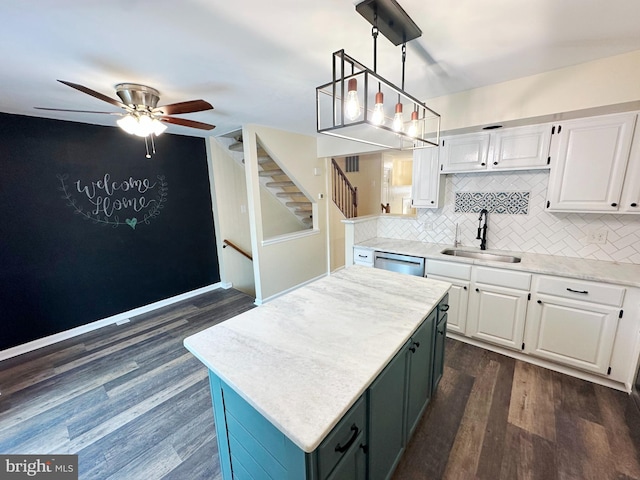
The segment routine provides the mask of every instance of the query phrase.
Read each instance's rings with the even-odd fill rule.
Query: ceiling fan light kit
[[[374,48],[374,70],[370,69],[345,53],[344,49],[333,53],[333,81],[316,88],[317,132],[385,148],[409,150],[439,145],[440,115],[431,109],[427,105],[404,90],[404,70],[406,54],[406,43],[420,36],[422,32],[395,0],[366,0],[356,5],[356,10],[371,23]],[[379,31],[396,46],[402,44],[402,86],[398,87],[377,74],[377,37]],[[389,104],[389,117],[385,112],[384,97],[394,99],[395,109]]]
[[[115,113],[122,116],[116,123],[124,132],[144,138],[147,151],[145,156],[150,159],[148,137],[151,141],[152,152],[155,153],[155,147],[153,137],[162,134],[168,127],[163,123],[170,123],[187,127],[205,130],[212,130],[216,126],[201,122],[170,116],[171,115],[199,112],[213,109],[212,105],[201,99],[175,103],[161,106],[157,106],[160,96],[158,90],[147,86],[133,83],[120,83],[115,86],[117,94],[121,101],[112,98],[81,85],[66,81],[58,80],[59,82],[124,110],[126,113]],[[71,111],[79,113],[100,113],[113,115],[113,112],[102,112],[34,107],[38,109],[53,111]]]

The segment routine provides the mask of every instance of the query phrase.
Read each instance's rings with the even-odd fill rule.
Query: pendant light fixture
[[[373,70],[346,54],[344,49],[333,53],[333,81],[316,88],[317,114],[317,132],[386,148],[405,150],[439,145],[440,125],[440,115],[428,107],[424,103],[405,91],[405,75],[406,43],[420,36],[422,32],[395,0],[365,0],[356,5],[356,10],[372,24],[373,50]],[[402,45],[402,82],[400,88],[377,74],[377,37],[379,32],[395,45]],[[384,97],[397,99],[392,118],[385,115]]]

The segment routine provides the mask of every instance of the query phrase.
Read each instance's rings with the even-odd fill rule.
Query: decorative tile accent
[[[455,192],[455,206],[454,211],[464,213],[478,213],[483,209],[487,209],[489,213],[500,214],[528,214],[530,192]]]
[[[460,240],[464,246],[478,247],[480,242],[476,239],[478,218],[476,213],[455,211],[455,192],[529,192],[528,214],[508,215],[488,214],[488,248],[500,250],[517,251],[620,262],[625,263],[640,264],[640,215],[585,214],[571,213],[551,213],[544,211],[549,173],[545,171],[514,172],[479,173],[446,175],[444,207],[438,209],[418,209],[417,217],[403,218],[379,218],[375,221],[356,225],[355,236],[358,242],[360,228],[364,229],[362,237],[370,238],[374,236],[453,245],[457,223],[460,231]],[[590,231],[602,229],[607,230],[607,243],[600,245],[586,242]],[[372,228],[378,229],[372,236]]]

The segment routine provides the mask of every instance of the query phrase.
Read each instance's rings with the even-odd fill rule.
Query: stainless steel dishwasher
[[[424,276],[425,264],[425,259],[421,257],[417,257],[384,252],[374,252],[374,267],[406,274],[418,276]]]

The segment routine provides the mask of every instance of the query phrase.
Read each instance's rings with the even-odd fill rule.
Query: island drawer
[[[366,433],[366,404],[362,396],[334,428],[320,445],[317,451],[317,456],[319,479],[325,479],[333,469],[348,451],[361,432]]]
[[[538,280],[536,291],[539,293],[543,293],[560,297],[580,300],[617,307],[622,306],[626,289],[622,287],[558,277],[547,277],[541,276]]]

